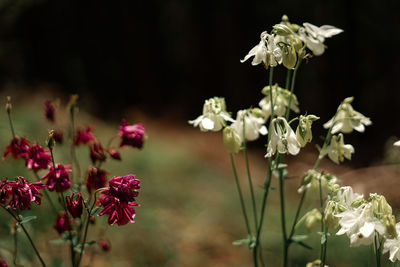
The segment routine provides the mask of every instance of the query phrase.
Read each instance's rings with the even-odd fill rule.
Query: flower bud
[[[322,215],[319,210],[315,209],[312,210],[308,212],[304,215],[305,225],[308,231],[310,232],[316,228],[319,227],[322,217]]]
[[[361,206],[363,204],[367,203],[367,201],[366,200],[362,198],[359,198],[355,200],[351,203],[351,207],[353,208],[357,208]]]
[[[386,216],[388,215],[392,215],[392,209],[390,205],[387,202],[384,196],[382,195],[374,194],[370,194],[371,204],[372,202],[372,207],[375,217],[379,218],[377,219],[382,219]]]
[[[54,130],[50,130],[48,135],[47,144],[48,147],[51,151],[54,147],[55,143],[55,132]]]
[[[351,104],[353,102],[354,98],[355,97],[348,97],[344,99],[343,102],[343,103],[347,104]]]
[[[6,100],[7,98],[7,100],[5,108],[6,108],[7,113],[10,113],[12,108],[11,100],[11,96],[7,96]]]
[[[293,34],[292,30],[287,26],[283,24],[277,24],[273,26],[273,32],[278,35],[283,36],[288,36],[292,34]]]
[[[99,246],[101,247],[104,252],[105,252],[109,251],[111,247],[110,242],[107,241],[103,239],[102,239],[98,241]]]
[[[327,202],[324,213],[324,222],[328,229],[337,229],[335,228],[339,227],[339,220],[341,220],[337,217],[335,215],[346,210],[346,209],[337,202],[331,200]]]
[[[74,192],[72,195],[73,196],[66,196],[66,202],[68,211],[69,211],[73,218],[80,218],[82,214],[83,208],[83,202],[82,195],[79,193],[75,194]]]
[[[383,221],[383,223],[385,227],[385,232],[389,239],[392,239],[397,237],[398,235],[396,229],[396,219],[394,215],[385,215]]]
[[[311,142],[312,138],[312,134],[311,127],[313,122],[319,119],[319,117],[312,115],[305,116],[301,115],[299,119],[299,123],[297,128],[296,131],[296,137],[301,146],[303,147],[309,142]]]
[[[240,139],[239,135],[234,131],[232,127],[228,126],[223,130],[223,143],[225,147],[226,150],[230,153],[238,153],[240,150],[242,141]]]
[[[292,69],[295,67],[297,59],[297,57],[295,49],[292,45],[288,46],[285,46],[282,50],[282,61],[284,66],[288,69]]]

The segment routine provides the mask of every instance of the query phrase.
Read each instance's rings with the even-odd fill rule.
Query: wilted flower
[[[55,108],[52,102],[48,100],[46,100],[44,104],[45,107],[44,112],[45,110],[45,115],[46,119],[50,121],[50,122],[54,122],[55,120]]]
[[[15,159],[16,158],[24,157],[26,156],[29,149],[29,141],[24,137],[14,137],[11,141],[11,142],[7,147],[5,152],[3,156],[3,160],[5,158],[11,153]]]
[[[333,134],[338,132],[347,133],[352,133],[353,129],[359,132],[364,132],[365,127],[372,124],[371,120],[360,113],[354,110],[351,104],[353,100],[353,96],[345,99],[339,107],[336,116],[324,124],[324,128],[328,129],[333,125],[331,132]]]
[[[309,115],[305,116],[301,115],[299,119],[299,123],[297,128],[296,131],[296,137],[301,146],[302,147],[303,147],[312,140],[312,134],[311,127],[313,122],[319,119],[320,118],[314,115]]]
[[[15,181],[9,181],[8,184],[10,191],[11,200],[9,202],[10,207],[15,210],[18,208],[22,210],[29,208],[31,202],[35,202],[39,206],[41,203],[41,198],[42,194],[38,191],[47,187],[41,182],[29,183],[25,178],[21,177],[17,177]]]
[[[223,143],[225,147],[226,150],[230,153],[238,153],[240,150],[242,141],[238,134],[235,131],[231,126],[228,126],[224,128],[223,133]]]
[[[110,156],[111,157],[116,160],[121,160],[120,153],[116,150],[118,149],[113,148],[109,148],[107,151]]]
[[[274,107],[274,115],[279,116],[284,116],[288,107],[289,109],[289,101],[290,103],[290,109],[297,113],[299,112],[297,105],[299,104],[296,96],[289,91],[278,86],[278,84],[272,85],[272,95]],[[266,120],[270,117],[272,112],[271,107],[271,93],[270,86],[267,86],[262,89],[262,93],[266,96],[259,102],[259,106],[261,107]]]
[[[321,156],[325,156],[327,153],[331,160],[337,164],[339,164],[344,161],[344,158],[351,160],[351,154],[354,153],[354,148],[352,145],[348,144],[344,145],[344,138],[342,132],[338,135],[332,136],[330,143],[330,145],[323,150],[325,151],[321,151]]]
[[[309,23],[303,23],[304,28],[299,28],[299,35],[301,39],[312,52],[315,56],[319,56],[323,54],[325,50],[325,46],[324,44],[325,38],[329,38],[342,32],[342,30],[333,26],[328,25],[324,25],[320,27],[314,25]]]
[[[264,157],[271,157],[276,153],[276,149],[281,154],[289,153],[293,155],[297,155],[300,150],[300,145],[296,138],[296,136],[292,129],[289,125],[285,118],[281,117],[274,118],[271,123],[270,132],[271,137],[267,149],[267,153]]]
[[[120,127],[119,135],[121,136],[122,140],[120,144],[120,148],[121,147],[126,145],[138,148],[142,148],[144,142],[146,137],[145,128],[143,124],[136,124],[130,125],[126,122],[128,121],[123,120]]]
[[[109,187],[103,190],[98,202],[103,208],[99,215],[100,216],[107,214],[109,215],[108,222],[111,225],[118,223],[118,225],[124,225],[130,222],[132,223],[135,216],[135,210],[131,207],[139,205],[135,201],[135,197],[139,196],[137,191],[140,187],[140,181],[134,177],[136,175],[127,175],[125,176],[118,176],[111,179],[109,183]]]
[[[93,189],[94,190],[105,187],[106,183],[107,183],[106,172],[100,169],[93,167],[91,167],[89,168],[88,177],[86,182],[86,186],[89,193],[91,193]]]
[[[266,127],[264,126],[265,120],[262,116],[260,118],[261,109],[259,113],[257,111],[253,113],[252,110],[241,110],[237,112],[237,116],[235,121],[231,126],[239,136],[242,141],[244,140],[243,135],[244,134],[246,140],[251,141],[258,140],[259,134],[266,135],[268,131]],[[255,109],[258,110],[260,109]],[[243,128],[244,125],[244,130]]]
[[[94,141],[90,146],[90,157],[94,165],[97,161],[99,161],[101,162],[106,160],[106,156],[103,148],[100,142]]]
[[[361,245],[368,245],[373,244],[376,232],[383,235],[385,231],[384,225],[376,218],[374,216],[371,203],[361,204],[357,209],[350,209],[336,215],[340,219],[339,223],[341,228],[336,235],[340,235],[345,234],[349,237],[350,241],[350,246],[355,247]]]
[[[46,186],[47,184],[49,191],[63,192],[69,189],[71,184],[68,173],[72,172],[71,168],[70,170],[71,165],[68,165],[64,166],[60,164],[58,164],[57,163],[55,171],[51,166],[50,171],[41,179],[47,179]]]
[[[33,144],[29,149],[26,156],[26,166],[28,169],[32,169],[35,171],[37,171],[41,169],[48,169],[51,163],[51,157],[48,153],[51,151],[47,150],[46,150],[41,146],[37,144]]]
[[[105,252],[109,251],[111,247],[110,242],[103,239],[100,239],[98,242],[99,246],[101,247],[104,252]]]
[[[83,201],[81,193],[76,193],[78,194],[73,193],[72,196],[66,196],[66,203],[68,211],[69,211],[73,218],[80,218],[82,214],[83,208]]]
[[[194,120],[188,122],[195,127],[199,126],[201,131],[218,131],[222,129],[226,125],[226,121],[233,122],[234,121],[226,111],[226,106],[224,98],[216,97],[209,99],[205,101],[203,108],[203,114]]]
[[[260,40],[259,44],[252,48],[249,52],[241,62],[242,63],[249,59],[250,57],[254,56],[252,63],[253,66],[259,64],[263,62],[265,67],[273,66],[274,67],[282,62],[282,53],[280,48],[276,44],[275,37],[274,35],[270,35],[266,32],[262,32],[260,36]]]
[[[85,130],[81,128],[78,129],[76,134],[75,137],[74,143],[76,146],[82,144],[86,144],[91,141],[95,140],[95,137],[90,127],[87,127]]]
[[[382,253],[384,254],[388,252],[389,252],[389,258],[392,262],[396,262],[394,261],[399,260],[400,262],[400,222],[396,224],[395,229],[396,227],[397,236],[394,238],[389,238],[385,240],[383,249]]]
[[[68,230],[68,224],[72,224],[72,219],[67,215],[65,211],[60,211],[58,214],[53,227],[60,235]],[[68,222],[67,220],[69,219],[70,221]]]

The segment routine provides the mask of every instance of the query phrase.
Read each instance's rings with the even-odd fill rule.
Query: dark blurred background
[[[314,113],[321,116],[319,127],[332,116],[337,106],[344,97],[355,95],[354,107],[362,113],[371,118],[374,124],[365,134],[346,137],[346,141],[355,145],[358,154],[356,164],[371,164],[382,154],[384,142],[391,136],[400,135],[400,125],[397,118],[399,101],[398,91],[400,22],[399,15],[400,1],[352,1],[348,0],[312,1],[188,1],[184,0],[134,1],[19,0],[0,0],[0,91],[11,85],[32,90],[45,87],[59,93],[77,93],[81,95],[81,104],[92,113],[107,119],[119,118],[122,110],[134,105],[150,116],[157,117],[171,114],[183,125],[200,114],[204,99],[214,96],[225,96],[229,111],[256,105],[261,98],[260,90],[267,82],[267,74],[261,66],[253,67],[247,61],[244,65],[239,62],[258,41],[260,33],[265,30],[270,31],[273,25],[280,22],[281,14],[287,14],[293,23],[309,22],[316,25],[330,24],[344,29],[344,33],[326,40],[328,48],[323,56],[313,58],[299,69],[296,90],[302,112]],[[284,74],[277,72],[276,80],[283,85]],[[322,130],[315,129],[317,135],[322,134]]]

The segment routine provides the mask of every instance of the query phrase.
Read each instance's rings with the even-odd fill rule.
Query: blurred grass
[[[121,154],[122,162],[108,160],[102,167],[110,172],[109,177],[131,173],[136,174],[141,181],[141,190],[137,200],[141,206],[137,208],[136,222],[122,227],[107,225],[106,218],[97,217],[95,226],[90,229],[88,240],[95,240],[98,236],[111,241],[111,250],[105,254],[96,245],[87,250],[82,266],[252,266],[251,252],[244,246],[233,246],[232,241],[247,237],[234,182],[230,169],[193,151],[193,146],[185,146],[172,135],[166,135],[159,127],[168,127],[168,123],[155,127],[153,122],[145,126],[149,137],[142,150],[123,148]],[[44,120],[42,108],[45,99],[39,96],[15,103],[13,107],[13,118],[15,129],[18,135],[23,135],[32,141],[36,140],[43,146],[48,131],[52,126]],[[38,219],[30,223],[29,227],[45,258],[51,261],[53,266],[69,266],[64,263],[68,249],[64,247],[52,247],[46,240],[59,238],[52,226],[56,215],[51,213],[44,197],[43,205],[24,212],[24,215],[37,214]],[[262,243],[265,260],[268,266],[279,266],[281,251],[280,216],[277,190],[272,190],[269,197]],[[328,266],[373,266],[374,258],[370,247],[349,248],[347,237],[336,237],[333,233],[328,242]],[[305,242],[313,247],[311,251],[294,244],[290,249],[291,266],[303,266],[319,257],[319,236],[314,233]],[[108,139],[117,133],[119,122],[109,124],[82,112],[78,116],[78,125],[88,125],[95,126],[95,133],[103,144],[107,144]],[[12,239],[9,233],[11,221],[4,212],[0,212],[0,255],[11,263]],[[23,161],[8,158],[0,163],[1,177],[23,176],[32,179],[32,173],[26,170]],[[19,262],[27,266],[37,266],[37,261],[23,234],[19,232]],[[5,112],[0,112],[0,150],[4,151],[11,137]],[[297,205],[298,197],[294,187],[288,187],[287,215],[290,226]],[[56,145],[55,157],[57,162],[65,164],[70,163],[67,145]],[[89,153],[87,147],[80,147],[77,151],[83,175],[89,165]],[[261,181],[255,185],[260,204],[262,194]],[[247,178],[241,174],[241,186],[247,186]],[[204,133],[202,146],[207,145],[209,137]],[[187,138],[191,138],[190,132],[183,125],[181,131],[187,131]],[[315,205],[314,200],[309,200],[305,207]],[[137,123],[136,119],[127,117],[128,122]],[[300,227],[298,234],[306,233],[305,229]],[[67,126],[67,121],[61,121],[61,126]],[[210,145],[209,150],[218,149]],[[220,157],[228,157],[223,152]],[[252,167],[262,169],[261,165]],[[272,187],[278,184],[274,181]],[[384,266],[389,266],[386,260]]]

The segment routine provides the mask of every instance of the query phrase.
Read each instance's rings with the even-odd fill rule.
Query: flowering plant
[[[298,235],[298,226],[304,224],[309,231],[319,228],[320,242],[320,257],[316,261],[308,263],[307,266],[327,266],[327,245],[330,232],[336,231],[336,235],[346,235],[350,241],[350,247],[370,244],[375,252],[377,266],[381,266],[381,254],[388,252],[390,261],[400,260],[400,223],[397,224],[391,208],[383,195],[372,194],[366,199],[348,186],[340,186],[337,177],[319,169],[321,161],[327,157],[336,164],[342,164],[345,159],[350,160],[356,149],[350,144],[345,144],[344,135],[355,131],[363,133],[372,121],[352,107],[353,97],[344,98],[331,119],[322,126],[328,130],[321,147],[318,146],[318,156],[312,169],[306,171],[302,178],[298,191],[301,196],[292,223],[288,223],[285,201],[285,184],[289,176],[285,155],[298,156],[302,148],[312,141],[312,124],[321,118],[311,114],[296,115],[292,116],[291,112],[300,113],[298,101],[294,91],[297,72],[302,62],[323,54],[326,50],[325,39],[341,33],[341,29],[328,25],[319,27],[305,22],[302,26],[289,22],[288,17],[284,15],[281,22],[273,26],[270,32],[261,32],[260,41],[241,61],[242,63],[253,57],[252,66],[261,65],[270,72],[268,84],[261,91],[264,96],[259,103],[259,108],[251,108],[238,111],[235,121],[227,110],[224,98],[215,97],[205,101],[202,115],[189,123],[203,131],[211,130],[216,131],[222,130],[223,143],[230,157],[247,233],[247,238],[233,242],[237,245],[247,245],[252,251],[254,266],[265,266],[261,245],[268,197],[271,190],[271,181],[275,176],[279,183],[279,191],[282,235],[283,258],[282,263],[285,267],[289,265],[289,249],[294,243],[310,250],[310,245],[306,243],[307,235]],[[247,152],[247,142],[260,138],[264,138],[267,147],[265,157],[268,165],[268,169],[263,188],[261,203],[257,203],[257,191],[254,187]],[[235,155],[242,151],[246,165],[251,211],[247,210],[246,201],[236,168]],[[319,195],[319,206],[313,208],[300,217],[306,195]],[[274,80],[274,70],[282,65],[287,70],[285,86],[281,88]]]
[[[17,160],[21,159],[25,161],[26,168],[31,171],[31,177],[24,177],[18,176],[14,179],[3,178],[0,182],[0,207],[10,215],[13,221],[14,251],[12,252],[14,264],[18,264],[17,250],[18,230],[22,229],[34,250],[41,265],[46,267],[46,263],[50,260],[48,255],[43,256],[37,247],[26,226],[31,221],[37,216],[24,216],[24,210],[30,209],[34,211],[44,202],[48,202],[49,206],[52,210],[47,214],[54,219],[53,227],[60,237],[58,240],[51,240],[52,244],[64,245],[69,248],[71,266],[76,267],[80,266],[86,247],[96,244],[104,251],[108,251],[111,247],[109,242],[101,236],[96,240],[88,240],[88,234],[89,226],[93,224],[96,216],[108,215],[108,222],[110,226],[116,224],[120,226],[133,223],[136,212],[134,208],[140,205],[135,201],[139,194],[140,180],[133,174],[112,177],[109,181],[107,177],[110,173],[101,166],[109,159],[122,160],[118,150],[125,146],[142,149],[146,138],[145,127],[141,124],[130,125],[127,121],[123,120],[119,130],[109,141],[105,148],[90,127],[76,127],[77,96],[73,95],[67,107],[69,115],[68,139],[63,142],[64,134],[62,128],[56,128],[58,119],[58,107],[51,101],[45,101],[44,106],[44,114],[53,129],[49,131],[45,147],[36,142],[29,141],[25,136],[17,136],[12,119],[11,97],[7,98],[6,110],[8,115],[12,138],[3,155],[3,160],[10,156]],[[89,167],[86,175],[81,172],[81,167],[75,151],[78,146],[87,146],[89,150],[89,156],[93,165]],[[71,152],[69,164],[56,163],[55,152],[58,144],[67,143]],[[121,145],[113,147],[111,142],[118,138]],[[0,266],[7,266],[4,260],[0,259]]]

